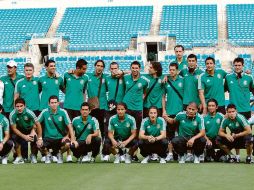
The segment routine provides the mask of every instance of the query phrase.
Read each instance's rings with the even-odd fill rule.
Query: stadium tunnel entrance
[[[158,43],[156,42],[148,42],[146,43],[147,47],[147,61],[158,61]]]
[[[43,64],[48,60],[49,51],[48,44],[39,44],[40,54],[41,52],[41,58],[40,63]]]

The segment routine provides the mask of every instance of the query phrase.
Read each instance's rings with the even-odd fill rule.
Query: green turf
[[[17,165],[9,164],[5,166],[0,165],[0,173],[1,177],[0,190],[18,190],[29,189],[38,190],[36,189],[45,190],[49,189],[58,190],[58,189],[65,190],[94,189],[112,190],[125,189],[139,190],[146,189],[152,189],[195,190],[203,189],[201,190],[230,190],[234,189],[241,190],[254,190],[254,165],[248,165],[243,163],[239,164],[213,163],[202,163],[198,165],[190,163],[183,164],[173,163],[164,164],[150,163],[145,165],[137,164],[137,163],[128,165],[124,164],[100,163],[87,164],[67,163],[59,165],[60,164],[48,164],[48,165],[39,163],[35,165],[29,164]]]

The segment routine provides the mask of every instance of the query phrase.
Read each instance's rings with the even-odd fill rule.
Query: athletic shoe
[[[178,163],[180,164],[184,164],[186,160],[185,157],[185,155],[181,156],[179,156],[179,159]]]
[[[187,153],[185,160],[187,162],[193,162],[194,160],[193,154],[191,153]]]
[[[3,160],[1,161],[3,165],[6,165],[8,162],[8,157],[7,156],[3,156],[1,159]]]
[[[155,154],[151,154],[153,155],[149,158],[153,161],[158,161],[159,159],[158,155],[154,153]]]
[[[57,162],[58,164],[62,164],[63,162],[63,157],[62,153],[58,153],[57,156]]]
[[[234,155],[228,155],[228,157],[227,161],[230,163],[236,163],[236,159]]]
[[[30,155],[30,160],[32,164],[37,164],[37,159],[35,155],[33,154]]]
[[[90,157],[90,163],[94,163],[95,162],[95,158],[94,157]]]
[[[50,157],[55,164],[56,162],[57,164],[58,160],[57,156],[50,156]]]
[[[104,161],[104,155],[102,154],[100,155],[101,161]]]
[[[41,158],[41,162],[45,162],[46,156],[42,156]]]
[[[236,163],[240,163],[241,162],[240,155],[236,155],[235,159],[236,157]]]
[[[160,156],[160,164],[166,164],[166,162],[165,158],[161,158]]]
[[[205,157],[205,162],[213,162],[214,160],[212,157],[208,156]]]
[[[110,155],[104,155],[102,161],[107,162],[111,161],[110,160]]]
[[[115,156],[114,164],[119,164],[121,160],[120,157],[119,153],[118,155],[117,153]]]
[[[22,157],[16,157],[16,158],[13,162],[13,164],[24,164],[24,161]]]
[[[69,162],[73,162],[72,157],[72,155],[67,155],[66,161]]]
[[[141,164],[147,164],[149,161],[150,160],[150,156],[148,156],[144,158],[141,162]]]
[[[203,155],[202,153],[199,157],[199,160],[200,162],[204,162],[205,158],[204,152]]]
[[[125,154],[121,155],[120,158],[121,162],[125,162],[125,158],[126,160],[125,155]]]
[[[51,157],[49,153],[48,155],[45,156],[45,164],[50,164],[51,162],[51,158],[49,157]]]
[[[139,160],[137,156],[138,155],[135,155],[130,158],[132,158],[132,162],[139,162]]]
[[[194,162],[195,164],[199,164],[200,162],[200,156],[198,156],[194,155]]]
[[[129,154],[125,154],[125,160],[124,160],[126,164],[130,164],[131,162],[131,156]],[[121,159],[122,161],[122,158]]]
[[[252,163],[252,159],[251,156],[247,156],[246,159],[246,164],[248,164]]]
[[[173,155],[173,153],[168,153],[166,159],[164,160],[169,161],[173,161],[174,160]]]
[[[82,161],[82,163],[86,162],[90,162],[90,157],[88,155],[84,155],[86,156],[83,156]]]

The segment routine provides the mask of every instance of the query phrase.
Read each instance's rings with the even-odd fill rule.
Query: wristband
[[[42,140],[42,137],[39,137],[38,140]]]

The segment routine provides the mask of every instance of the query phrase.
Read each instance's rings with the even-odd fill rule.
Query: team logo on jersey
[[[130,123],[126,123],[126,127],[129,128],[130,127]]]
[[[193,121],[193,125],[196,126],[197,126],[197,121]]]
[[[207,82],[210,82],[210,79],[207,79]]]
[[[58,122],[59,120],[60,122],[63,120],[62,116],[59,116],[58,118]]]
[[[51,119],[49,116],[48,120],[50,121]]]
[[[210,121],[207,121],[206,124],[210,124]]]
[[[223,78],[221,76],[221,74],[217,74],[217,78],[219,79]]]
[[[185,123],[185,121],[183,120],[179,122]]]
[[[247,81],[245,79],[243,82],[243,85],[247,86],[245,85],[247,85]]]
[[[83,85],[84,84],[84,80],[80,80],[80,84]]]
[[[171,88],[171,87],[168,83],[167,88]]]
[[[68,78],[68,81],[71,81],[71,78]]]
[[[157,128],[160,129],[160,124],[157,124]]]
[[[149,127],[151,126],[147,126],[147,129],[151,128]]]
[[[58,80],[55,80],[55,84],[58,85]]]
[[[38,83],[35,81],[33,81],[33,85],[36,85]]]
[[[8,84],[8,82],[5,82],[5,84]]]
[[[129,83],[129,81],[126,81],[126,85],[130,84]]]
[[[235,126],[236,124],[236,127],[239,127],[240,126],[238,122],[236,122]]]
[[[233,84],[235,82],[231,81],[230,80],[230,84]]]
[[[231,127],[232,125],[230,122],[229,126]]]
[[[87,128],[90,129],[92,128],[90,124],[88,124]]]
[[[158,83],[162,83],[162,80],[160,79],[158,79]]]
[[[46,82],[46,81],[44,81],[43,83],[45,86]]]
[[[28,117],[26,116],[24,116],[24,120],[28,120]]]
[[[138,83],[138,87],[141,88],[142,87],[142,83]]]
[[[178,82],[178,86],[181,88],[183,85],[181,81],[179,84]]]
[[[25,88],[26,86],[27,85],[23,85],[22,88]]]
[[[80,125],[78,125],[77,128],[80,128]]]
[[[216,121],[217,124],[220,124],[221,119],[220,121],[219,117]]]
[[[113,125],[116,127],[119,125],[117,124]]]
[[[17,118],[16,121],[19,121],[19,118]]]

